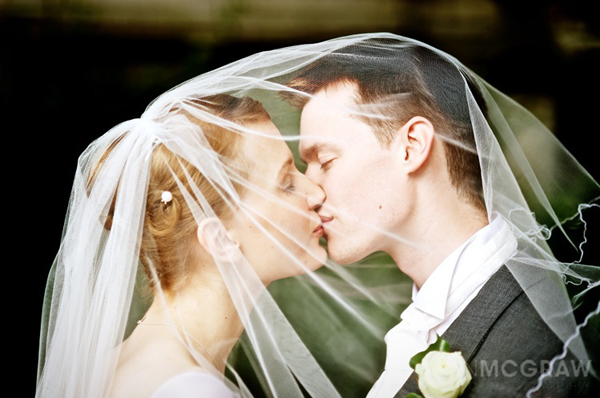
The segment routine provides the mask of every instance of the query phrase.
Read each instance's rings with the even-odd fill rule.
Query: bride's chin
[[[327,261],[328,256],[326,251],[323,247],[319,245],[317,248],[315,248],[311,254],[311,256],[308,269],[309,268],[312,272],[318,269],[326,263]]]
[[[309,251],[304,251],[303,257],[297,259],[304,265],[301,268],[297,267],[297,272],[296,276],[303,275],[317,270],[323,266],[326,262],[328,257],[326,251],[323,247],[319,246],[310,249]]]

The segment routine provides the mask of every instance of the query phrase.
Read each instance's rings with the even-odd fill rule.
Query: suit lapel
[[[442,336],[449,343],[452,350],[461,351],[464,358],[469,363],[477,352],[479,347],[485,339],[487,334],[497,319],[523,291],[506,266],[502,266],[488,281],[482,288],[478,294],[451,325]],[[411,392],[418,392],[417,376],[414,371],[395,397],[400,398]]]

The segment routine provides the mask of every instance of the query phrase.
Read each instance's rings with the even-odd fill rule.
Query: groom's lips
[[[320,213],[320,217],[322,225],[322,226],[326,233],[326,229],[329,224],[333,219],[333,217],[321,214]]]

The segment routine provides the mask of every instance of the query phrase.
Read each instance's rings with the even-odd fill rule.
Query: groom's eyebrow
[[[327,150],[339,151],[338,147],[334,144],[330,142],[317,142],[305,148],[300,147],[300,156],[301,160],[305,163],[309,160],[315,157],[317,153]]]

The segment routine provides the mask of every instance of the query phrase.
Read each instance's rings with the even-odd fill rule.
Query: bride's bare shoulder
[[[168,381],[179,375],[187,373],[207,373],[197,363],[191,360],[185,351],[181,352],[170,344],[138,344],[134,342],[126,342],[121,346],[119,358],[111,389],[110,398],[119,398],[123,397],[134,398],[148,398],[153,396],[156,391]]]
[[[175,397],[182,398],[202,398],[206,397],[217,398],[233,398],[233,394],[228,388],[223,381],[212,375],[205,373],[191,371],[174,376],[161,385],[151,398],[171,398]]]

